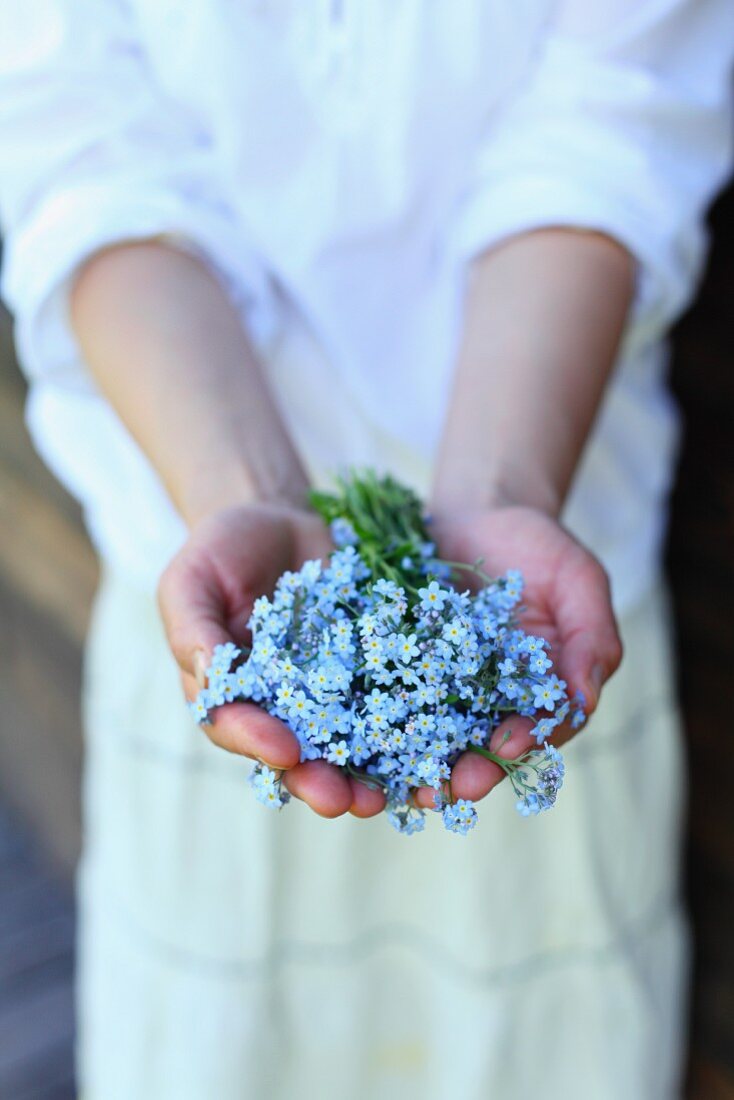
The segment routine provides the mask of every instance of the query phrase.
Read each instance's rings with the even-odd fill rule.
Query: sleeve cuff
[[[247,322],[248,330],[257,344],[268,339],[276,324],[276,304],[273,289],[261,258],[240,235],[227,211],[211,204],[168,192],[137,194],[120,192],[89,184],[50,198],[35,209],[32,221],[15,229],[4,257],[3,294],[15,315],[19,357],[28,377],[50,379],[60,385],[88,389],[92,386],[69,321],[69,292],[75,270],[98,249],[123,241],[164,237],[207,262]]]
[[[597,195],[570,179],[534,174],[493,182],[464,200],[453,222],[449,247],[459,261],[465,263],[507,238],[536,229],[552,227],[593,230],[607,234],[625,247],[637,261],[636,291],[630,322],[638,331],[642,328],[658,334],[687,304],[691,296],[691,270],[700,271],[705,250],[705,238],[702,231],[694,231],[688,236],[690,255],[682,259],[672,254],[671,246],[651,236],[649,224],[643,224],[642,213],[620,203],[608,194]]]

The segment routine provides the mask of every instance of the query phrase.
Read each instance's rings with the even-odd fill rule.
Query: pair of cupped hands
[[[526,631],[549,641],[555,672],[568,683],[569,694],[582,693],[586,715],[595,711],[603,684],[620,664],[622,650],[611,604],[607,576],[599,562],[552,517],[532,507],[506,506],[470,511],[440,512],[432,517],[431,532],[442,559],[472,563],[482,558],[484,571],[496,577],[513,568],[521,571],[525,584],[520,622]],[[185,695],[192,701],[202,685],[214,646],[230,641],[243,645],[248,639],[247,625],[255,599],[271,592],[282,572],[297,569],[308,559],[326,558],[333,547],[327,527],[317,515],[285,505],[239,506],[217,513],[198,523],[161,578],[157,596],[169,644],[180,668]],[[321,760],[301,762],[298,741],[286,725],[253,703],[233,702],[218,709],[205,731],[213,743],[230,752],[259,760],[282,773],[286,788],[324,818],[350,813],[363,818],[374,816],[384,809],[383,792],[346,774],[343,769]],[[501,766],[468,751],[453,766],[451,785],[453,797],[480,800],[505,777]],[[504,757],[516,758],[535,744],[532,720],[516,716],[508,718],[493,734],[489,747]],[[423,787],[413,795],[417,806],[432,807],[434,791]],[[567,724],[557,730],[552,741],[560,745],[575,735]]]

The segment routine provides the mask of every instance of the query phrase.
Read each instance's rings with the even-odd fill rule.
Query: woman
[[[397,3],[194,0],[31,0],[6,10],[0,54],[0,190],[7,248],[3,290],[16,315],[19,354],[32,382],[27,417],[39,451],[82,503],[105,569],[87,650],[85,844],[80,877],[79,1074],[84,1099],[333,1096],[521,1096],[667,1098],[677,1093],[684,1042],[686,946],[677,875],[682,773],[659,558],[677,422],[664,388],[664,331],[690,299],[703,254],[702,215],[729,165],[728,73],[734,37],[730,0],[645,0]],[[190,697],[214,644],[242,634],[253,596],[329,542],[304,505],[306,490],[346,464],[379,466],[409,481],[429,498],[442,553],[524,571],[529,617],[552,641],[559,671],[593,711],[622,654],[614,614],[628,655],[585,735],[568,747],[569,787],[551,816],[531,824],[515,818],[503,787],[483,803],[481,826],[464,842],[433,829],[407,841],[388,830],[377,795],[322,763],[300,764],[291,734],[252,706],[225,707],[204,739],[188,717],[177,674]],[[282,767],[299,804],[268,816],[246,791],[244,755]],[[456,764],[455,793],[479,799],[497,784],[496,768],[476,758]],[[528,726],[516,720],[503,752],[522,751]]]

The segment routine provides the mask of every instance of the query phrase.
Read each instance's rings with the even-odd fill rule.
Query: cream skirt
[[[79,1072],[84,1100],[294,1100],[298,1098],[524,1100],[536,1094],[559,1100],[668,1100],[675,1096],[684,1042],[686,939],[678,898],[678,847],[681,806],[681,753],[671,681],[665,601],[657,591],[622,620],[627,657],[592,723],[567,750],[568,781],[555,810],[535,820],[516,816],[509,786],[500,786],[482,805],[479,827],[466,838],[447,834],[432,816],[424,834],[404,839],[384,819],[324,821],[296,801],[279,814],[257,804],[246,783],[250,764],[214,748],[188,717],[152,598],[107,574],[97,599],[88,650],[86,698],[87,754],[85,790],[86,844],[80,873]]]

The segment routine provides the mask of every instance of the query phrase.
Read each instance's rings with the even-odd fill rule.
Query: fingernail
[[[597,702],[599,698],[604,681],[604,667],[600,664],[595,664],[592,669],[590,678],[595,694],[595,698]]]
[[[259,757],[254,757],[257,762],[262,765],[273,771],[279,771],[281,772],[285,770],[283,765],[267,761]]]
[[[207,666],[205,654],[203,649],[196,649],[193,656],[193,663],[194,675],[198,686],[202,691],[207,685],[207,679],[206,670]]]

